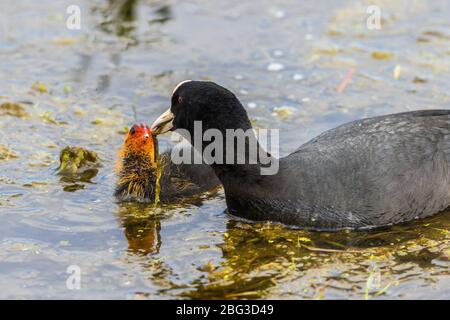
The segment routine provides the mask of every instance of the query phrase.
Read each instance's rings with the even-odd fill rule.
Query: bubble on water
[[[271,10],[270,8],[270,13],[276,18],[281,19],[285,17],[286,15],[285,11],[280,9],[272,8]]]
[[[233,77],[237,80],[243,80],[244,78],[242,75],[238,74]]]
[[[305,97],[300,100],[303,102],[309,102],[310,100],[310,98],[306,97]]]
[[[294,74],[292,77],[293,80],[298,81],[305,79],[303,78],[305,77],[301,74]]]
[[[306,34],[304,37],[305,40],[309,40],[308,41],[313,39],[313,35],[311,34]]]
[[[280,63],[273,62],[269,64],[267,68],[268,71],[275,72],[280,71],[284,69],[284,65]]]
[[[240,94],[247,95],[248,93],[248,91],[244,89],[240,89],[242,90],[239,90]]]
[[[251,109],[253,109],[257,107],[257,104],[254,102],[249,102],[248,104],[247,102],[247,107]]]
[[[274,50],[272,54],[273,54],[274,57],[280,57],[284,55],[284,52],[282,50],[276,49],[278,50]]]

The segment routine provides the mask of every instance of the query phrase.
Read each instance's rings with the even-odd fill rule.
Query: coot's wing
[[[285,180],[286,192],[292,197],[301,197],[306,205],[331,209],[340,212],[348,212],[359,215],[370,223],[379,225],[404,221],[433,214],[450,206],[450,110],[424,110],[365,119],[352,122],[328,131],[300,147],[297,151],[282,159],[279,166],[284,167],[282,180]]]

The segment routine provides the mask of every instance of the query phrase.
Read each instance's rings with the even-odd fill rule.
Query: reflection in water
[[[125,37],[132,40],[131,46],[138,44],[138,36],[136,35],[139,24],[139,17],[138,13],[140,8],[138,0],[123,0],[119,1],[113,0],[109,0],[108,5],[99,9],[103,17],[103,21],[99,24],[99,28],[106,33],[113,34],[119,37]],[[172,19],[172,14],[171,7],[166,4],[161,4],[161,1],[157,1],[149,4],[153,10],[150,18],[146,21],[149,26],[156,24],[162,24]],[[146,6],[143,10],[148,10]]]
[[[161,230],[161,215],[156,214],[151,206],[143,204],[121,204],[119,207],[117,216],[124,230],[125,236],[128,242],[129,251],[136,254],[143,255],[158,253],[161,245],[160,228]]]
[[[160,233],[162,220],[170,218],[169,212],[177,208],[182,208],[188,206],[192,206],[201,207],[205,201],[218,195],[219,188],[214,189],[191,197],[186,199],[181,203],[173,204],[161,204],[155,208],[152,204],[140,203],[133,203],[127,202],[119,203],[117,216],[124,231],[129,246],[129,250],[134,253],[146,255],[146,254],[159,253],[159,249],[161,245],[161,237]]]
[[[154,11],[154,12],[156,16],[155,18],[150,20],[149,23],[150,24],[155,24],[157,23],[162,24],[172,19],[171,7],[168,5],[162,5],[161,7]]]
[[[90,168],[74,175],[62,175],[60,178],[60,182],[63,186],[63,190],[67,192],[73,192],[82,189],[84,189],[86,183],[92,183],[92,179],[98,174],[98,169],[96,168]]]
[[[129,250],[130,250],[136,253],[148,254],[151,253],[158,253],[161,243],[159,234],[161,225],[158,219],[154,220],[150,220],[150,219],[138,221],[134,221],[134,219],[129,219],[126,221],[124,221],[123,225],[125,229],[125,234],[129,244]]]
[[[450,211],[438,217],[374,232],[348,232],[324,233],[290,229],[269,223],[261,223],[251,224],[233,221],[228,223],[221,248],[224,260],[218,266],[210,263],[198,268],[206,274],[192,283],[195,290],[184,291],[181,296],[193,298],[260,298],[270,296],[271,290],[276,290],[277,285],[285,289],[279,291],[289,292],[289,287],[296,293],[294,297],[298,298],[298,291],[305,298],[324,298],[328,290],[346,291],[346,296],[364,297],[368,298],[383,295],[388,287],[400,284],[405,276],[421,278],[427,277],[423,270],[433,270],[434,274],[449,274],[448,263]],[[380,283],[367,289],[368,278],[374,277],[373,272],[379,273]],[[290,284],[292,282],[297,286],[301,286],[302,290]],[[446,240],[441,240],[444,233]],[[440,269],[435,266],[445,266]]]
[[[407,277],[427,280],[426,270],[433,270],[434,276],[448,274],[448,263],[450,212],[432,218],[373,232],[346,232],[326,233],[292,229],[270,223],[252,223],[230,220],[227,224],[222,243],[217,244],[223,254],[220,263],[215,264],[211,261],[196,268],[201,274],[189,283],[177,283],[172,280],[178,278],[169,263],[158,255],[163,239],[160,234],[161,226],[169,210],[160,210],[141,204],[119,204],[118,217],[128,243],[128,252],[143,259],[144,272],[150,272],[149,280],[160,287],[159,293],[196,299],[229,299],[246,298],[250,299],[277,296],[277,292],[282,292],[286,298],[291,291],[296,298],[323,298],[332,290],[332,296],[341,296],[360,298],[381,296],[385,294],[389,287],[397,286]],[[368,289],[368,279],[375,276],[379,278],[379,283]],[[151,295],[142,291],[136,294],[146,297]]]
[[[79,67],[75,69],[73,73],[72,80],[76,83],[81,83],[85,80],[88,73],[91,68],[91,65],[96,61],[96,57],[86,54],[80,54],[80,63]],[[111,80],[112,76],[111,74],[99,74],[96,87],[96,91],[100,93],[105,93],[109,88],[111,84]],[[120,66],[121,59],[121,55],[118,53],[108,53],[110,63],[116,68]],[[111,73],[113,71],[107,71]]]
[[[135,29],[136,28],[134,22],[136,18],[136,8],[137,0],[127,0],[121,1],[109,0],[108,5],[101,10],[104,18],[104,20],[99,26],[102,31],[109,33],[113,33],[120,37],[125,37],[130,36]]]
[[[128,203],[119,203],[117,215],[120,224],[123,228],[125,237],[128,243],[128,248],[125,262],[134,265],[137,257],[142,269],[140,273],[144,275],[152,284],[157,286],[161,292],[179,287],[169,279],[176,276],[170,266],[165,262],[163,257],[159,257],[160,248],[162,243],[161,236],[161,226],[164,220],[168,218],[167,214],[168,208],[156,208],[150,204]],[[136,298],[147,298],[151,296],[149,293],[139,291],[134,293]]]
[[[109,0],[106,6],[102,7],[92,7],[93,13],[100,12],[103,18],[98,25],[99,29],[108,34],[112,34],[122,39],[126,39],[127,43],[124,50],[131,46],[135,46],[139,44],[139,39],[142,40],[142,35],[137,30],[140,22],[138,13],[140,8],[138,0]],[[156,1],[155,4],[149,4],[153,8],[151,18],[145,17],[149,26],[162,24],[172,19],[172,12],[170,6]],[[81,54],[80,55],[80,65],[74,72],[73,81],[77,83],[82,83],[96,58],[89,54]],[[97,82],[96,91],[100,93],[107,92],[111,84],[112,77],[110,69],[107,74],[99,74]],[[112,51],[109,55],[109,60],[114,67],[119,67],[121,60],[121,53]],[[157,40],[161,38],[160,31],[157,27],[155,30],[149,30],[148,34],[154,34]],[[148,10],[146,6],[143,10]]]
[[[78,83],[82,82],[87,72],[91,66],[92,62],[92,55],[86,54],[79,54],[79,67],[74,70],[73,79],[73,81]]]

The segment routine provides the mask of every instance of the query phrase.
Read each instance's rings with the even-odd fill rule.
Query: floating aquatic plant
[[[8,115],[17,117],[22,118],[27,116],[28,115],[24,108],[20,104],[16,103],[8,102],[4,102],[4,103],[0,105],[0,115]]]
[[[18,155],[13,151],[7,148],[6,146],[0,145],[0,160],[8,160],[14,158],[18,158]]]
[[[393,54],[389,52],[383,51],[376,51],[372,52],[372,58],[376,60],[387,60],[392,58],[393,56]]]
[[[48,93],[48,89],[46,85],[41,82],[37,81],[38,82],[33,83],[31,87],[31,89],[40,93]]]
[[[88,169],[97,168],[99,165],[99,159],[98,155],[94,152],[81,147],[67,146],[61,151],[60,156],[60,165],[58,171],[59,174],[66,175],[72,175]]]

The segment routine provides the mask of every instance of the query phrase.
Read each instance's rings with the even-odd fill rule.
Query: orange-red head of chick
[[[155,142],[153,138],[152,132],[148,126],[144,124],[137,124],[132,126],[127,135],[124,142],[122,149],[122,156],[125,157],[133,155],[140,156],[147,158],[155,162],[156,149]]]

